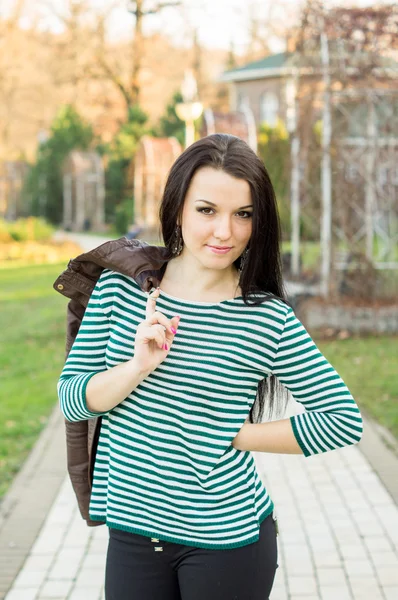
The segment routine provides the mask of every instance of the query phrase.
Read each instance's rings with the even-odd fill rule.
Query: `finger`
[[[156,334],[156,338],[155,338],[159,349],[164,349],[165,340],[164,333],[163,335],[160,331]]]
[[[168,331],[168,330],[165,332],[166,340],[169,346],[170,347],[173,342],[174,338],[177,333],[180,320],[180,316],[175,316],[170,321],[173,327],[174,327],[175,333],[172,331]]]
[[[146,319],[148,319],[152,316],[155,311],[156,313],[156,301],[159,296],[160,291],[158,287],[152,292],[150,293],[147,300],[146,309]]]
[[[164,326],[159,324],[157,325],[152,325],[151,327],[153,331],[154,328],[157,333],[156,338],[156,339],[159,344],[160,347],[163,348],[164,344],[167,343]]]
[[[143,343],[148,343],[152,341],[161,348],[162,348],[165,342],[165,337],[163,329],[156,328],[156,326],[147,327],[142,330]],[[163,326],[158,326],[161,327]]]
[[[152,314],[147,321],[149,325],[152,325],[160,323],[167,330],[172,334],[174,335],[176,332],[177,328],[175,324],[173,326],[172,320],[168,319],[164,314],[158,311],[154,311],[156,312]]]

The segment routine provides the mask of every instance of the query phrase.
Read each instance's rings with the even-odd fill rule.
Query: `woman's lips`
[[[210,250],[211,251],[217,254],[225,254],[231,250],[232,249],[231,247],[223,248],[218,248],[213,246],[207,245],[207,246]]]

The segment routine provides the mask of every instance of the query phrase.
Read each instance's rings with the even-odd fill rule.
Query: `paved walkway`
[[[280,532],[278,539],[279,566],[270,600],[396,600],[398,596],[398,507],[360,449],[362,442],[358,445],[308,458],[297,455],[281,455],[254,453],[258,470],[275,503]],[[88,528],[80,517],[69,480],[66,476],[45,522],[5,600],[104,600],[103,584],[108,532],[106,526]],[[288,413],[300,412],[301,407],[294,403]]]
[[[105,235],[103,236],[85,233],[83,232],[69,232],[62,230],[56,230],[53,236],[53,241],[66,241],[66,240],[74,242],[82,247],[82,252],[86,252],[104,243],[113,239],[117,239],[109,235]]]
[[[113,237],[110,235],[97,235],[80,232],[69,232],[62,230],[57,230],[53,236],[53,241],[60,241],[69,240],[81,246],[83,252],[86,252],[100,245],[113,239],[117,239],[124,236],[121,234]],[[144,237],[140,237],[137,239],[144,239],[147,243],[152,244],[156,243],[157,237],[153,235],[145,234]]]

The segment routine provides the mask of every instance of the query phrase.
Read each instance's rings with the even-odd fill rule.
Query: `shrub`
[[[49,139],[39,147],[36,162],[31,168],[24,187],[24,193],[25,203],[28,198],[30,203],[29,212],[35,215],[43,215],[54,224],[62,223],[63,203],[63,177],[62,170],[64,161],[72,150],[88,151],[94,142],[94,134],[91,126],[82,119],[73,106],[67,105],[61,108],[52,125]]]
[[[134,203],[132,198],[124,198],[122,202],[117,205],[115,211],[115,221],[114,225],[117,233],[124,236],[127,232],[129,227],[133,222],[133,209]]]
[[[41,217],[32,217],[22,218],[12,222],[8,222],[0,218],[0,242],[5,243],[12,241],[22,242],[27,241],[45,241],[50,240],[55,229]]]
[[[280,119],[275,127],[271,127],[264,123],[260,125],[258,133],[258,154],[263,161],[269,173],[276,194],[283,233],[285,237],[289,238],[291,229],[290,216],[290,143],[288,132]]]

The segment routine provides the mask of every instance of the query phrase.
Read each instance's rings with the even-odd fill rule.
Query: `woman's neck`
[[[235,266],[231,264],[231,268],[222,270],[211,270],[204,267],[194,269],[193,265],[184,260],[179,257],[175,257],[167,263],[160,286],[165,292],[182,297],[190,296],[185,299],[191,299],[199,301],[221,301],[242,295],[239,285],[239,273]]]

